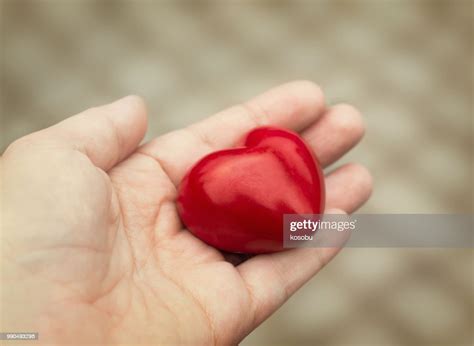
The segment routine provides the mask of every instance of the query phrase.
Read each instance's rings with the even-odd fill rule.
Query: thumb
[[[91,108],[50,127],[24,137],[17,142],[25,140],[29,143],[52,142],[82,152],[98,167],[107,171],[125,158],[136,149],[145,135],[147,126],[146,106],[143,100],[137,96],[128,96],[103,106]]]

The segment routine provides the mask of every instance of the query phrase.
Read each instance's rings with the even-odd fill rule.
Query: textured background
[[[460,0],[446,1],[216,1],[25,1],[1,0],[1,125],[0,152],[10,141],[34,130],[42,128],[93,105],[104,103],[130,93],[142,95],[149,105],[149,138],[190,123],[275,85],[293,79],[311,79],[323,87],[330,102],[352,102],[365,114],[367,134],[362,144],[342,161],[359,160],[371,169],[375,178],[375,192],[370,202],[362,210],[366,212],[473,212],[473,2]],[[276,314],[245,340],[244,345],[321,343],[327,345],[469,344],[473,339],[473,250],[436,249],[345,249],[341,255]]]

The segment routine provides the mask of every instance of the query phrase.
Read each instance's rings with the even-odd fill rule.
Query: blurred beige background
[[[311,79],[323,87],[329,103],[346,102],[354,104],[364,113],[368,133],[359,147],[342,161],[360,161],[371,169],[375,178],[375,193],[362,212],[380,212],[473,213],[473,2],[468,0],[438,1],[206,1],[24,1],[0,0],[1,50],[0,86],[1,94],[1,152],[13,140],[32,131],[48,126],[88,107],[107,102],[130,93],[143,95],[149,106],[149,138],[188,124],[282,82],[294,79]],[[473,249],[346,249],[326,268],[279,311],[244,341],[243,345],[285,344],[360,345],[440,344],[457,345],[473,343]]]

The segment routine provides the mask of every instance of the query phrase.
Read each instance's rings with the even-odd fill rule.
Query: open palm
[[[274,254],[256,256],[237,265],[235,255],[225,255],[196,238],[184,229],[176,210],[175,201],[179,182],[191,165],[210,152],[234,146],[250,129],[263,125],[283,126],[300,132],[314,150],[321,163],[326,166],[334,162],[359,141],[364,132],[360,114],[353,108],[344,104],[326,108],[320,88],[309,82],[298,81],[275,88],[245,103],[235,106],[189,127],[166,134],[140,146],[146,130],[146,111],[141,98],[131,96],[106,106],[90,109],[49,128],[22,138],[10,146],[2,157],[2,279],[3,331],[39,331],[41,341],[62,343],[227,344],[237,343],[282,305],[292,294],[315,274],[338,252],[337,248],[297,249]],[[367,200],[371,190],[371,178],[366,169],[354,163],[338,168],[326,177],[327,208],[337,212],[352,212]]]

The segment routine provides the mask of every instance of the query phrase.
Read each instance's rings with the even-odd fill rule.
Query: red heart
[[[271,127],[260,127],[250,132],[247,136],[243,147],[219,151],[209,154],[192,167],[181,183],[178,199],[178,209],[184,223],[193,234],[205,242],[219,249],[231,252],[254,253],[274,252],[282,250],[283,230],[283,214],[322,214],[324,210],[325,195],[324,176],[316,158],[300,136],[287,130]]]

